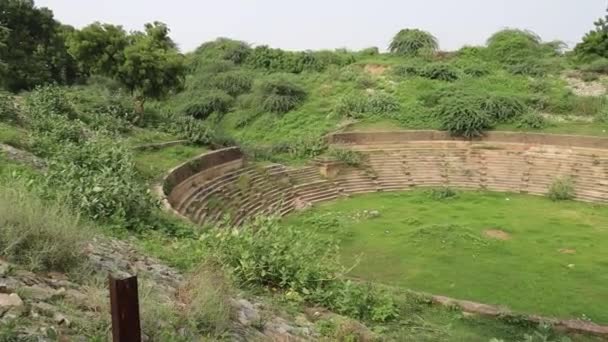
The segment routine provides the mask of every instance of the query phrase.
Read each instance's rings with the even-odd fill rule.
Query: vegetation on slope
[[[335,311],[362,320],[388,338],[420,340],[485,340],[495,337],[510,339],[532,333],[533,329],[473,318],[431,307],[423,300],[377,286],[347,280],[343,265],[335,261],[335,241],[328,241],[322,234],[278,228],[276,221],[263,221],[240,233],[216,230],[201,239],[198,229],[161,213],[148,187],[167,169],[206,149],[238,144],[255,158],[294,162],[312,158],[326,151],[323,135],[336,130],[377,125],[416,129],[442,129],[471,138],[493,128],[606,134],[606,94],[589,96],[573,93],[562,74],[574,68],[581,78],[598,83],[608,71],[605,20],[569,55],[558,42],[544,42],[532,32],[508,29],[490,36],[486,46],[466,47],[454,52],[439,52],[436,37],[416,29],[403,29],[394,38],[388,54],[377,49],[292,52],[223,38],[202,44],[196,51],[183,56],[169,36],[169,28],[161,23],[146,24],[144,31],[127,33],[122,27],[97,22],[79,30],[57,22],[50,10],[37,8],[31,0],[8,0],[0,3],[0,86],[13,94],[0,93],[0,141],[31,151],[48,162],[48,173],[43,177],[0,160],[0,172],[12,182],[24,182],[30,190],[13,192],[3,188],[0,200],[7,228],[0,237],[1,255],[34,270],[72,269],[73,254],[82,238],[89,225],[73,219],[79,214],[106,233],[135,234],[149,249],[188,270],[204,262],[221,260],[232,280],[247,290],[266,294],[284,306],[301,310],[308,305],[323,305]],[[136,144],[187,138],[189,144],[153,151],[132,151]],[[332,321],[320,321],[319,327],[329,339],[352,338],[342,325]],[[220,330],[228,315],[223,311],[212,318],[190,306],[190,312]],[[208,303],[208,289],[191,288],[196,303]],[[354,166],[361,161],[356,155],[339,155]],[[167,320],[181,320],[180,316],[170,311]],[[9,210],[14,201],[21,204],[19,211]],[[571,116],[580,121],[575,124],[565,123]],[[161,339],[166,331],[158,331],[152,336]],[[568,192],[556,188],[557,198]]]

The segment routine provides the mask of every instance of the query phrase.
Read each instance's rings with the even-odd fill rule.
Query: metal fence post
[[[117,279],[110,275],[109,278],[109,283],[112,321],[112,333],[114,342],[141,342],[141,331],[139,311],[138,290],[138,284],[136,276],[124,279]]]

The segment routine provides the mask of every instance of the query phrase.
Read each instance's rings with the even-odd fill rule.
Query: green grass
[[[144,150],[136,151],[135,158],[136,168],[146,180],[153,180],[159,178],[171,169],[206,151],[206,149],[202,147],[186,145],[176,145],[160,149],[152,150]]]
[[[173,141],[180,139],[174,135],[169,133],[151,130],[136,128],[129,135],[126,139],[126,143],[132,146],[145,145],[143,144],[159,143]]]
[[[348,266],[361,256],[361,261],[351,273],[353,277],[362,278],[421,291],[505,306],[519,312],[571,318],[587,317],[599,323],[608,323],[608,309],[605,286],[608,282],[608,207],[569,201],[553,202],[545,198],[515,194],[463,192],[457,198],[440,201],[430,199],[426,191],[370,194],[325,204],[304,213],[286,218],[286,224],[296,224],[305,229],[316,227],[341,238],[343,260]],[[484,230],[497,229],[508,233],[511,239],[503,241],[485,237]],[[376,218],[364,218],[363,210],[378,210],[381,215]],[[560,253],[564,249],[575,250],[574,254]]]
[[[25,145],[27,140],[26,131],[20,128],[4,123],[0,122],[0,143],[5,143],[17,147]]]

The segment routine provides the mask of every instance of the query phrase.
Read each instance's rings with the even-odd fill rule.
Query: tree
[[[146,24],[146,33],[136,32],[130,36],[131,44],[124,49],[124,61],[117,71],[116,77],[131,93],[135,99],[136,111],[143,116],[145,100],[150,98],[157,99],[164,97],[173,90],[181,88],[183,84],[186,70],[184,56],[178,52],[173,42],[167,35],[169,31],[163,23]]]
[[[423,52],[435,52],[438,48],[438,41],[433,35],[428,32],[417,29],[403,29],[396,34],[389,46],[389,50],[393,53],[403,55],[417,55]]]
[[[599,57],[608,58],[608,14],[599,19],[594,23],[595,29],[587,33],[581,42],[575,47],[574,52],[580,59],[594,59]]]
[[[0,48],[0,58],[6,66],[6,76],[3,81],[5,87],[13,92],[24,89],[30,89],[37,85],[47,83],[70,83],[74,81],[77,75],[75,62],[67,52],[60,23],[54,20],[52,12],[45,8],[35,8],[33,0],[1,0],[0,5],[0,26],[4,27],[4,40],[5,48]]]
[[[69,34],[68,42],[69,52],[78,62],[82,70],[87,74],[98,74],[113,77],[118,73],[118,69],[125,61],[124,51],[129,43],[129,39],[126,31],[120,26],[96,22],[80,30]]]

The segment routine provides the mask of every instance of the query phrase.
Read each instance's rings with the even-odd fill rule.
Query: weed
[[[54,203],[48,203],[35,196],[18,183],[13,183],[10,188],[0,185],[0,247],[1,255],[11,261],[22,265],[33,271],[69,271],[80,265],[82,261],[81,251],[86,241],[90,228],[76,216],[69,214],[66,208]]]
[[[554,201],[567,200],[573,199],[575,194],[574,187],[574,183],[572,178],[568,176],[564,177],[556,178],[551,184],[547,195],[550,199]]]

